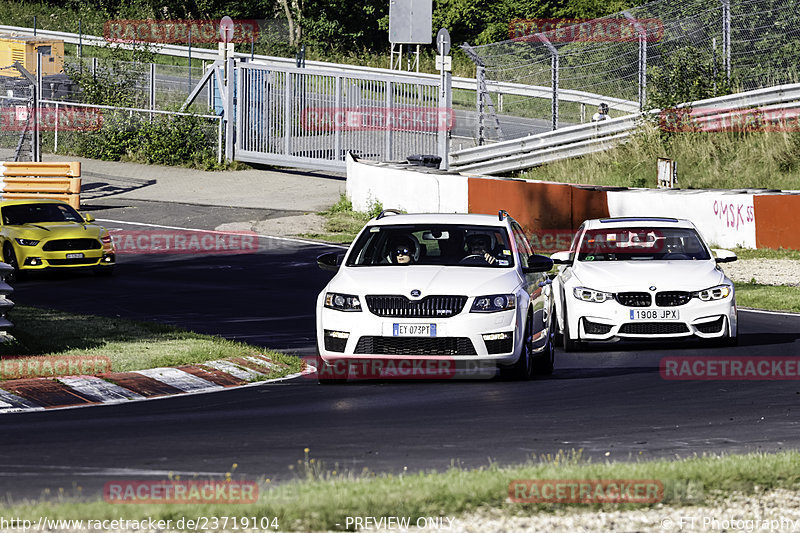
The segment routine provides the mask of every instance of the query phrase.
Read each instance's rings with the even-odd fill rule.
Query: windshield
[[[379,266],[416,264],[421,265],[472,266],[494,268],[513,267],[513,257],[505,228],[469,225],[429,225],[406,225],[372,226],[363,232],[352,248],[347,261],[347,266]]]
[[[34,204],[29,204],[9,205],[2,208],[2,220],[5,225],[21,225],[29,223],[60,222],[84,222],[83,218],[71,207],[63,204],[36,203]]]
[[[612,228],[586,231],[581,241],[578,257],[578,261],[656,260],[710,260],[710,254],[695,230],[686,228],[641,228]]]

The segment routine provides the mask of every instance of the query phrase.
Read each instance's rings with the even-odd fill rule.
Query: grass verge
[[[379,202],[372,202],[367,212],[354,211],[352,203],[345,194],[341,194],[338,202],[325,211],[318,213],[326,218],[324,233],[310,233],[300,234],[301,237],[339,243],[351,243],[360,231],[368,221],[382,212],[384,206]]]
[[[199,363],[211,360],[259,354],[266,354],[275,361],[287,364],[289,368],[281,373],[287,374],[299,371],[302,365],[298,358],[246,344],[208,335],[199,334],[168,325],[88,315],[76,315],[59,311],[17,306],[8,315],[15,326],[11,333],[16,340],[0,344],[0,358],[15,357],[15,363],[29,356],[104,356],[110,358],[112,371],[131,371],[157,367]],[[282,375],[276,373],[267,377],[278,377]],[[0,372],[0,380],[5,377]]]
[[[678,185],[682,188],[723,188],[727,189],[748,188],[800,189],[800,132],[716,133],[689,132],[664,135],[652,124],[643,127],[624,144],[611,150],[547,164],[522,174],[523,178],[597,185],[635,187],[656,187],[656,163],[658,156],[676,160],[679,173]]]
[[[754,283],[734,283],[736,294],[737,305],[744,307],[778,311],[800,312],[800,291],[797,287],[769,285]]]
[[[659,480],[665,486],[663,503],[677,505],[711,505],[734,493],[752,494],[780,488],[794,490],[800,488],[800,453],[791,451],[772,454],[759,453],[722,456],[697,456],[681,460],[666,460],[592,463],[582,458],[580,451],[538,458],[522,465],[507,467],[492,465],[474,470],[452,467],[444,472],[426,472],[376,475],[370,472],[350,473],[330,469],[310,458],[308,449],[296,466],[297,480],[272,486],[267,479],[261,479],[258,501],[252,504],[158,505],[117,505],[75,498],[60,492],[57,500],[43,498],[35,502],[18,503],[7,508],[9,515],[36,520],[41,516],[66,519],[134,519],[146,517],[177,520],[181,517],[206,516],[276,517],[280,531],[342,530],[347,516],[404,516],[408,517],[449,516],[490,508],[498,509],[507,514],[527,514],[565,510],[617,510],[651,508],[660,504],[598,504],[510,503],[507,499],[511,480]]]

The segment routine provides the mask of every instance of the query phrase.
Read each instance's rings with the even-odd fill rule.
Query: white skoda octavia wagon
[[[520,225],[502,210],[497,216],[473,214],[403,214],[386,210],[367,223],[345,254],[329,253],[318,257],[319,268],[337,272],[317,298],[316,321],[319,362],[318,378],[321,383],[340,383],[377,361],[398,371],[396,377],[421,377],[415,370],[437,368],[499,368],[502,376],[527,380],[533,373],[550,374],[554,366],[554,305],[548,272],[553,265],[551,258],[535,254]]]

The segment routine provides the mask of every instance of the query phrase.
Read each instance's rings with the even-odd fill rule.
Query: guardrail
[[[62,163],[52,162],[41,163],[27,162],[0,162],[0,175],[3,179],[0,183],[0,199],[8,200],[17,199],[56,199],[65,201],[76,210],[80,208],[81,171],[80,162],[66,162]]]
[[[626,140],[636,129],[645,115],[633,114],[628,116],[592,123],[572,126],[549,132],[450,153],[451,169],[460,172],[473,172],[485,174],[496,174],[526,169],[546,163],[609,149]],[[785,103],[800,102],[800,84],[787,84],[693,102],[679,105],[678,108],[692,107],[704,109],[703,122],[728,117],[737,110],[752,108],[767,110],[793,108]],[[661,110],[656,109],[648,112],[650,116],[659,114]],[[716,108],[720,113],[713,113]]]
[[[0,342],[7,340],[7,330],[14,326],[7,318],[6,313],[14,307],[15,303],[8,298],[13,292],[13,288],[6,282],[6,278],[13,273],[14,269],[8,264],[0,262]]]
[[[621,99],[577,90],[559,89],[559,99],[568,102],[582,103],[591,106],[596,106],[603,102],[607,103],[611,108],[626,112],[636,112],[639,108],[638,102]],[[67,43],[91,46],[113,46],[125,49],[133,49],[133,44],[110,42],[102,37],[65,32],[37,29],[36,36],[60,39]],[[550,87],[488,81],[487,86],[493,93],[550,99],[553,91]],[[361,73],[399,74],[397,70],[315,61],[305,61],[306,67],[332,68]],[[296,66],[296,59],[261,55],[254,55],[236,52],[233,57],[259,64],[268,64],[284,66]],[[189,47],[170,44],[155,44],[158,54],[187,58],[189,54]],[[214,61],[220,58],[218,50],[214,49],[191,47],[191,56],[195,59]],[[476,80],[471,78],[452,77],[452,85],[453,89],[476,90]],[[28,36],[33,36],[33,28],[0,25],[0,31],[14,32]],[[405,76],[422,79],[439,80],[439,74],[434,74],[411,72],[401,72]]]

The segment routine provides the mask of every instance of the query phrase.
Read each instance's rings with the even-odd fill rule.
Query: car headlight
[[[359,312],[362,310],[359,298],[357,296],[337,293],[326,293],[324,306],[327,308],[343,311],[354,311]]]
[[[711,301],[725,299],[732,293],[732,289],[730,285],[723,284],[703,290],[694,292],[692,296],[698,298],[702,301]]]
[[[602,303],[606,301],[614,299],[614,294],[583,287],[575,287],[573,290],[574,297],[582,301],[589,302]]]
[[[18,244],[22,246],[34,246],[38,245],[40,241],[39,240],[25,239],[21,238],[17,238],[15,239]]]
[[[100,239],[103,244],[109,245],[113,245],[113,240],[111,235],[110,234],[107,234],[102,236],[101,237]]]
[[[489,295],[476,297],[474,301],[470,312],[483,312],[487,313],[504,311],[516,308],[516,296],[513,294],[498,294],[496,295]]]

